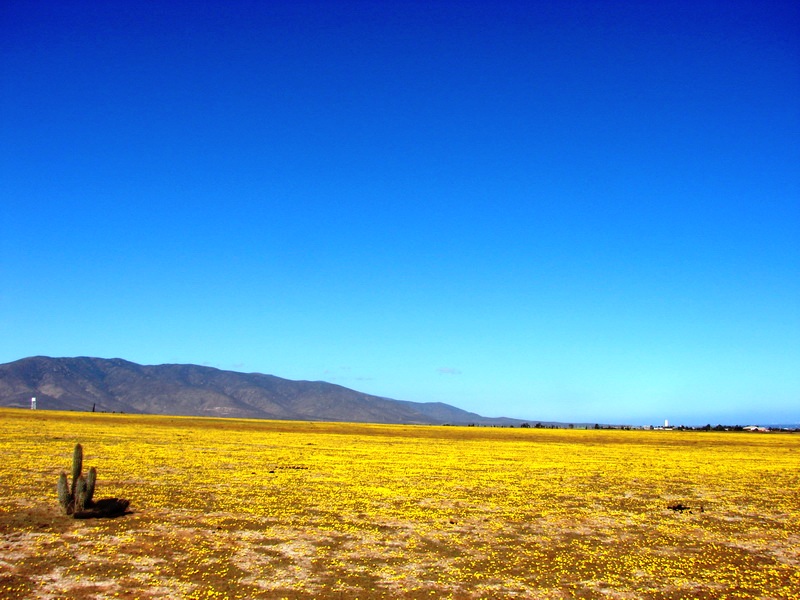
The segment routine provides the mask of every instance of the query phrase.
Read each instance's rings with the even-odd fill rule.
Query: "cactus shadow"
[[[134,513],[129,508],[130,500],[117,498],[105,498],[93,502],[81,511],[73,513],[73,518],[78,519],[84,519],[107,518],[105,519],[117,518]]]

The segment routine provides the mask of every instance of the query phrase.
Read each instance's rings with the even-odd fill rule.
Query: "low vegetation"
[[[640,598],[644,599],[797,598],[800,579],[800,435],[697,432],[464,428],[283,422],[0,410],[0,482],[0,598],[455,598]],[[116,518],[74,520],[59,505],[56,482],[78,443],[102,475],[102,492],[130,500],[130,513]]]

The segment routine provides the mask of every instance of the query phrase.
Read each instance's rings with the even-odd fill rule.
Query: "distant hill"
[[[0,406],[29,408],[31,397],[36,397],[38,409],[161,414],[294,420],[414,424],[440,424],[517,425],[523,421],[501,418],[488,418],[441,403],[422,403],[394,400],[370,395],[323,381],[295,381],[258,373],[242,373],[195,365],[170,364],[147,366],[120,359],[107,359],[86,357],[56,358],[36,356],[0,365]]]

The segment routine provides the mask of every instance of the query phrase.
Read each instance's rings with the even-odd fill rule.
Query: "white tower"
[[[665,419],[664,423],[664,427],[666,428],[669,427],[669,423],[668,419]]]
[[[32,410],[36,410],[36,399],[37,398],[33,397],[31,399],[31,408]]]

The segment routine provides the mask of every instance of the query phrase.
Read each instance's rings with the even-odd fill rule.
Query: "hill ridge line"
[[[138,413],[170,415],[228,417],[289,420],[411,424],[498,425],[517,425],[523,422],[517,419],[485,417],[441,402],[416,402],[376,396],[357,391],[338,384],[317,380],[291,380],[259,372],[241,372],[187,363],[144,365],[120,358],[34,356],[0,365],[0,406],[30,408],[32,396],[37,398],[37,409]]]

